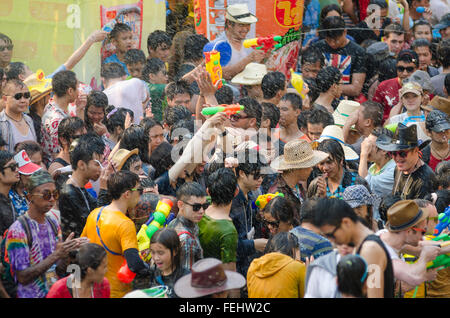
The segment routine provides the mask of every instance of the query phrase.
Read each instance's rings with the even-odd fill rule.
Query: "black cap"
[[[439,110],[432,110],[428,115],[426,121],[426,129],[432,131],[437,132],[441,132],[450,129],[450,125],[449,116],[445,113]]]

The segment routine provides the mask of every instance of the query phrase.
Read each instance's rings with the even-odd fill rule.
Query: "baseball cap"
[[[16,161],[18,165],[19,173],[23,174],[24,175],[32,175],[33,173],[42,169],[42,167],[32,162],[31,161],[28,155],[25,150],[22,150],[14,156],[14,160]]]
[[[409,82],[405,84],[404,84],[400,90],[399,89],[399,94],[400,98],[404,96],[403,95],[409,92],[420,96],[421,95],[423,94],[422,87],[418,84],[414,82]]]
[[[394,54],[389,51],[388,43],[384,42],[377,42],[370,45],[367,49],[367,53],[373,55],[377,61],[382,61],[392,56],[394,56]]]
[[[446,13],[441,19],[438,24],[434,25],[433,28],[436,29],[441,30],[439,29],[444,29],[450,26],[450,13]]]
[[[439,110],[432,110],[428,115],[426,121],[426,129],[429,130],[436,132],[441,132],[450,129],[450,125],[449,116],[445,113]]]

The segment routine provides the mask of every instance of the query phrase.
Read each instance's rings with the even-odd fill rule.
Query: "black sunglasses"
[[[402,73],[403,72],[406,70],[408,73],[412,73],[414,71],[414,67],[409,66],[411,67],[409,67],[397,66],[397,70]]]
[[[59,192],[58,190],[54,190],[52,193],[50,190],[45,190],[41,193],[35,194],[31,194],[33,195],[42,197],[44,200],[49,201],[51,198],[52,197],[56,200],[60,199],[59,198]]]
[[[23,96],[26,99],[30,99],[31,95],[30,92],[27,92],[23,93],[17,93],[14,95],[6,95],[4,96],[9,96],[13,97],[17,100],[20,100]]]
[[[328,238],[335,238],[334,234],[335,234],[336,231],[340,228],[341,224],[340,224],[330,233],[324,233],[324,236]]]
[[[265,219],[263,219],[263,221],[265,225],[269,225],[275,228],[278,228],[279,224],[279,221],[269,221]]]
[[[408,154],[409,151],[390,151],[392,152],[388,152],[389,156],[393,158],[397,157],[395,156],[400,156],[402,158],[406,158]]]
[[[10,51],[12,50],[14,46],[13,44],[9,44],[9,45],[0,46],[0,52],[2,52],[6,49]]]
[[[209,207],[210,203],[206,202],[208,203],[201,204],[199,203],[191,204],[187,202],[183,201],[182,202],[193,207],[193,211],[196,212],[198,212],[202,207],[204,211],[205,210]]]
[[[13,171],[16,171],[18,169],[19,165],[17,163],[13,163],[11,164],[3,167],[4,170],[9,168]]]
[[[238,114],[234,114],[230,116],[230,120],[234,122],[239,121],[241,119],[245,119],[249,117],[247,116],[244,117]]]

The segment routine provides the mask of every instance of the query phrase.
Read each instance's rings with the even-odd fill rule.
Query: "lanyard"
[[[100,240],[100,241],[105,249],[110,253],[117,256],[121,256],[122,255],[121,253],[117,253],[110,250],[105,244],[102,239],[100,234],[100,230],[98,226],[98,222],[100,218],[102,211],[105,208],[103,207],[102,207],[99,212],[97,217],[96,224],[96,228],[97,234]]]

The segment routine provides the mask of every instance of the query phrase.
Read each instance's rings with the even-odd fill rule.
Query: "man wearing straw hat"
[[[243,42],[246,38],[248,33],[250,32],[251,24],[256,23],[258,20],[255,15],[250,12],[246,3],[229,5],[226,10],[225,21],[225,30],[215,41],[225,41],[229,43],[232,49],[231,60],[227,65],[223,67],[223,77],[228,80],[232,78],[237,74],[244,70],[245,66],[251,62],[260,63],[264,59],[265,55],[264,51],[247,49],[243,47]]]
[[[266,65],[252,62],[247,64],[242,72],[236,75],[231,81],[232,84],[238,85],[242,85],[242,90],[245,90],[247,96],[255,99],[261,103],[263,97],[263,93],[261,89],[261,85],[263,77],[268,73]]]
[[[285,197],[293,203],[294,203],[299,214],[300,206],[306,196],[303,186],[300,182],[306,182],[314,166],[327,158],[329,154],[319,151],[313,150],[310,145],[306,140],[293,140],[285,144],[284,151],[284,155],[277,157],[271,164],[271,168],[281,172],[274,183],[269,189],[269,193],[279,192],[284,193]]]

